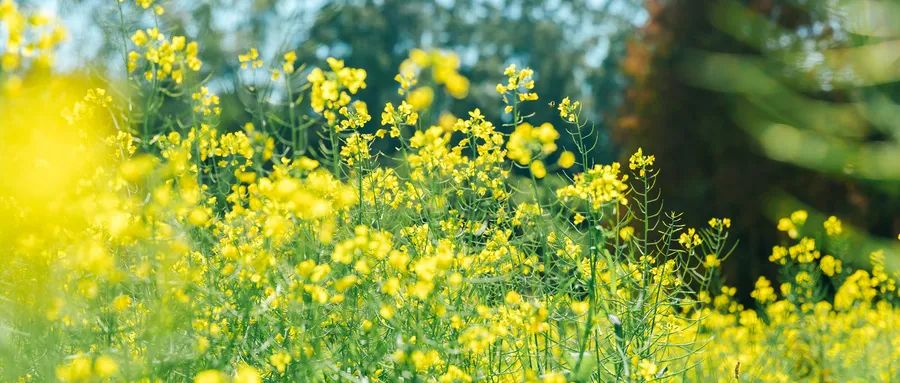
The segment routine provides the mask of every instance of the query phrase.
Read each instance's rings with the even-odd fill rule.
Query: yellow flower
[[[362,101],[356,101],[348,106],[341,107],[338,112],[340,116],[344,117],[335,128],[338,132],[350,129],[358,129],[363,127],[367,122],[371,120],[366,103]]]
[[[560,155],[558,160],[558,164],[561,168],[566,169],[570,168],[574,165],[576,160],[574,154],[570,151],[563,151]]]
[[[573,218],[573,223],[576,225],[578,225],[584,222],[585,218],[582,214],[578,213],[576,213]]]
[[[522,303],[522,299],[520,295],[516,292],[511,290],[505,295],[505,302],[510,305],[516,305]]]
[[[470,84],[468,79],[457,73],[449,77],[445,83],[447,91],[453,97],[457,99],[461,99],[465,98],[468,94]]]
[[[570,306],[571,310],[578,316],[584,315],[589,310],[590,306],[589,301],[571,301]]]
[[[545,122],[537,128],[526,122],[518,125],[513,133],[511,134],[507,143],[507,156],[520,164],[524,165],[529,163],[536,158],[541,158],[555,151],[557,147],[555,142],[559,138],[559,134],[551,124]]]
[[[209,223],[210,219],[210,215],[207,208],[198,207],[191,210],[188,218],[188,222],[196,226],[205,226]]]
[[[127,68],[129,73],[136,71],[144,62],[151,70],[146,70],[143,75],[148,81],[153,79],[164,80],[171,78],[177,84],[182,84],[185,74],[189,71],[198,72],[203,64],[198,57],[198,46],[196,42],[187,43],[185,36],[173,36],[170,40],[155,27],[143,30],[138,30],[131,37],[132,42],[137,46],[138,50],[129,52],[127,56]]]
[[[269,361],[276,369],[280,373],[284,373],[288,364],[292,361],[291,355],[284,351],[279,352],[274,354],[270,356]]]
[[[355,132],[346,139],[345,145],[342,146],[340,154],[342,159],[349,165],[352,166],[360,162],[368,160],[370,156],[369,146],[375,137],[369,134],[360,134]]]
[[[217,370],[203,370],[194,377],[194,383],[224,383],[228,380],[224,373]]]
[[[714,229],[725,229],[730,228],[731,224],[731,222],[730,218],[711,218],[708,222],[709,226]]]
[[[638,148],[636,152],[631,155],[629,161],[629,168],[633,171],[637,171],[640,176],[643,177],[646,175],[646,170],[650,168],[654,164],[655,160],[655,156],[651,155],[645,157],[643,154],[642,148]]]
[[[782,218],[778,220],[777,229],[780,231],[786,232],[790,238],[798,238],[799,233],[795,224],[791,219],[787,218]]]
[[[416,110],[421,110],[430,105],[434,90],[428,87],[422,89],[427,89],[427,93],[414,95],[419,89],[414,89],[420,75],[424,72],[430,70],[432,78],[437,85],[443,85],[451,96],[458,99],[464,98],[468,94],[469,86],[469,80],[459,73],[460,63],[459,57],[455,53],[438,50],[425,51],[420,49],[414,49],[410,51],[409,57],[402,62],[399,69],[399,73],[395,76],[395,80],[401,85],[397,92],[401,95],[410,95],[407,100],[416,107]]]
[[[521,70],[517,69],[516,65],[512,64],[504,70],[504,75],[507,76],[507,84],[497,84],[496,91],[501,94],[503,102],[508,106],[504,109],[508,114],[512,109],[512,104],[516,102],[533,101],[538,99],[538,94],[532,91],[534,87],[533,72],[530,68],[525,68]]]
[[[687,249],[689,250],[693,248],[702,244],[702,240],[694,228],[688,228],[685,232],[681,233],[679,237],[678,242]]]
[[[751,293],[751,297],[752,297],[762,304],[775,301],[776,298],[774,290],[771,286],[770,282],[766,277],[760,276],[755,284],[755,289]]]
[[[562,373],[556,372],[545,373],[541,380],[541,383],[566,383],[567,381],[565,377]]]
[[[393,318],[395,314],[395,310],[392,306],[385,304],[380,307],[379,311],[379,315],[384,318],[384,319],[389,320]]]
[[[790,216],[791,221],[798,225],[800,225],[804,224],[808,217],[807,211],[803,210],[798,210],[793,212],[792,212]]]
[[[839,235],[843,232],[842,227],[842,223],[837,217],[833,216],[829,216],[823,224],[824,229],[825,229],[828,236],[835,236]]]
[[[120,312],[124,311],[130,306],[132,301],[130,296],[122,294],[124,295],[120,295],[113,299],[112,304],[113,309]]]
[[[627,176],[620,175],[620,163],[614,163],[610,165],[596,165],[586,172],[575,175],[573,184],[557,190],[557,196],[564,202],[579,200],[588,203],[591,209],[598,211],[604,206],[609,203],[627,204],[626,193],[628,189]]]
[[[407,97],[407,102],[412,106],[414,110],[419,111],[426,109],[431,106],[434,98],[434,92],[432,88],[427,86],[418,88],[410,92]]]
[[[547,172],[545,166],[543,162],[539,160],[536,160],[531,163],[530,168],[531,172],[535,178],[540,179],[544,178]]]
[[[201,114],[204,116],[216,116],[220,115],[221,111],[219,107],[220,100],[219,96],[211,93],[207,87],[201,86],[199,90],[192,94],[192,100],[194,100],[194,106],[193,108],[194,112]]]
[[[415,112],[413,107],[404,100],[396,110],[391,102],[387,102],[381,115],[382,121],[382,125],[387,126],[393,126],[391,133],[391,137],[399,137],[400,133],[399,129],[397,127],[400,125],[415,125],[418,120],[418,114]]]
[[[825,255],[827,256],[822,257],[819,264],[820,268],[825,275],[831,277],[840,272],[842,267],[842,262],[830,255]]]
[[[233,382],[234,383],[261,383],[262,381],[261,376],[257,369],[251,366],[243,364],[237,368]]]
[[[448,365],[447,372],[440,376],[441,377],[437,380],[441,383],[471,383],[473,380],[470,375],[458,367],[454,365]]]
[[[142,46],[146,44],[148,40],[148,37],[144,30],[137,30],[131,37],[132,42],[138,47]]]
[[[237,56],[241,65],[241,69],[246,69],[250,68],[257,69],[263,67],[263,61],[260,59],[258,50],[255,48],[251,48],[246,52]]]
[[[775,263],[781,264],[785,264],[788,253],[787,249],[781,246],[774,246],[771,254],[769,257],[769,261]]]
[[[638,369],[637,374],[645,381],[650,381],[655,379],[658,372],[658,366],[653,362],[649,360],[645,359],[641,359],[638,363]]]
[[[361,89],[365,88],[366,71],[362,69],[344,67],[344,61],[329,57],[326,61],[331,71],[326,72],[319,68],[313,68],[307,76],[310,86],[310,103],[314,111],[325,117],[327,123],[339,131],[348,128],[348,126],[359,127],[370,119],[367,112],[360,109],[359,105],[365,106],[362,102],[354,108],[346,108],[351,102],[351,96],[356,94]],[[337,116],[343,116],[350,120],[337,124]]]
[[[60,366],[56,368],[56,376],[60,381],[67,382],[85,381],[91,377],[92,371],[91,360],[87,355],[79,354],[64,365]]]
[[[714,268],[719,267],[721,262],[718,258],[716,254],[708,254],[705,258],[704,263],[704,267],[710,269]]]
[[[439,353],[435,350],[429,350],[424,352],[420,350],[415,350],[410,354],[409,359],[411,360],[414,367],[418,372],[424,372],[428,370],[432,367],[442,362]]]
[[[294,64],[297,59],[296,51],[289,51],[283,55],[284,62],[282,67],[285,73],[290,74],[294,73]]]
[[[576,101],[572,102],[569,97],[565,97],[558,105],[558,109],[560,113],[560,117],[567,122],[573,123],[577,122],[578,117],[580,113],[581,106],[580,101]]]
[[[94,369],[98,377],[103,378],[108,378],[114,375],[118,372],[119,368],[117,363],[111,357],[102,355],[97,358],[94,363]]]
[[[620,238],[624,241],[629,241],[633,236],[635,231],[634,227],[630,226],[626,226],[620,229],[618,234]]]

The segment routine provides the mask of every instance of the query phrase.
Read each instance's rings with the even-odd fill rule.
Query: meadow
[[[368,105],[358,99],[366,91],[367,71],[336,58],[301,64],[291,49],[264,56],[251,46],[233,60],[241,66],[239,86],[251,95],[243,107],[252,117],[240,124],[221,124],[224,105],[206,82],[200,43],[156,25],[126,31],[123,79],[50,71],[55,47],[67,40],[64,26],[6,0],[0,4],[0,22],[9,31],[2,55],[0,110],[0,287],[0,380],[14,382],[443,382],[888,382],[900,379],[900,296],[883,251],[857,255],[839,218],[796,211],[765,230],[781,233],[767,258],[779,268],[779,279],[758,278],[750,306],[741,303],[718,269],[740,239],[729,235],[732,219],[711,216],[703,227],[687,227],[682,221],[693,212],[669,212],[655,178],[668,166],[639,148],[623,162],[597,163],[594,129],[578,99],[545,100],[535,91],[536,74],[526,66],[496,67],[495,106],[504,118],[490,122],[478,108],[458,117],[434,107],[442,99],[465,99],[471,89],[456,53],[446,49],[411,49],[396,74],[396,99],[384,105]],[[153,19],[167,10],[150,0],[128,4]],[[549,104],[558,120],[538,121],[527,110]],[[841,260],[867,256],[871,268],[852,267]]]

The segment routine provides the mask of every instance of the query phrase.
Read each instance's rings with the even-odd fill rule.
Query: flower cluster
[[[213,115],[217,116],[221,114],[221,109],[219,106],[220,101],[219,96],[210,93],[208,87],[202,86],[197,92],[193,93],[191,98],[194,102],[194,106],[193,108],[194,112],[207,116]]]
[[[260,57],[258,50],[255,48],[250,48],[248,51],[238,56],[239,61],[241,69],[250,69],[248,68],[256,69],[261,68],[264,64],[262,59]]]
[[[515,130],[510,136],[507,145],[508,157],[513,160],[522,165],[528,165],[533,159],[553,153],[557,149],[556,141],[559,137],[559,134],[550,123],[544,123],[537,127],[532,126],[530,123],[525,122],[517,126]]]
[[[581,105],[580,101],[571,101],[567,96],[558,104],[558,109],[560,113],[560,117],[565,121],[572,123],[577,123],[580,112]]]
[[[697,233],[696,229],[692,228],[688,228],[685,232],[681,233],[679,237],[678,242],[687,249],[691,249],[698,246],[702,244],[702,240]]]
[[[655,156],[651,155],[645,156],[642,148],[638,148],[636,152],[632,154],[629,160],[629,168],[633,171],[637,171],[640,177],[645,177],[648,169],[652,167],[655,161]]]
[[[198,72],[201,68],[202,62],[198,57],[199,46],[195,41],[188,42],[185,36],[173,36],[169,40],[158,28],[154,27],[143,30],[137,30],[131,37],[131,41],[138,49],[128,52],[128,72],[134,72],[144,67],[144,76],[147,81],[155,80],[160,81],[171,79],[177,84],[181,84],[188,72]]]
[[[796,239],[799,234],[798,228],[804,225],[808,217],[808,213],[804,210],[797,210],[788,217],[780,218],[777,225],[778,230],[787,233],[790,238]]]
[[[502,97],[505,106],[504,111],[507,113],[512,113],[518,103],[526,101],[533,101],[538,99],[538,94],[533,91],[535,83],[532,77],[534,72],[529,68],[518,70],[516,64],[511,64],[504,70],[504,74],[507,78],[506,84],[500,83],[496,85],[496,90]]]
[[[587,204],[592,211],[599,211],[609,203],[627,204],[628,176],[620,174],[620,163],[614,163],[610,165],[596,165],[586,172],[575,175],[573,184],[557,190],[556,194],[563,202],[576,201],[581,201]]]
[[[655,158],[639,149],[627,163],[593,164],[591,153],[579,152],[583,173],[549,178],[543,161],[557,149],[560,133],[551,124],[534,125],[518,113],[511,134],[475,108],[461,119],[445,113],[431,127],[418,116],[438,115],[434,103],[417,101],[414,79],[428,68],[435,83],[460,96],[467,87],[454,54],[414,51],[399,75],[404,98],[383,105],[380,129],[370,134],[368,106],[352,98],[365,88],[366,72],[329,57],[328,69],[296,70],[294,54],[285,54],[282,71],[306,74],[304,106],[304,125],[330,143],[304,153],[282,135],[306,133],[273,108],[251,116],[253,121],[229,126],[215,118],[226,104],[182,72],[200,69],[196,45],[151,29],[134,32],[133,39],[147,65],[152,80],[171,79],[197,92],[165,94],[195,108],[190,123],[176,115],[140,122],[103,88],[69,85],[66,77],[24,87],[20,97],[0,98],[0,115],[9,129],[0,129],[0,149],[9,159],[0,163],[0,228],[0,279],[5,282],[0,322],[0,381],[271,382],[589,382],[714,381],[729,377],[752,381],[849,380],[856,372],[869,381],[891,380],[896,374],[890,361],[900,358],[898,291],[884,251],[871,252],[867,270],[840,256],[843,229],[837,217],[824,220],[825,236],[811,232],[807,212],[796,212],[777,225],[794,242],[775,247],[770,259],[783,268],[780,285],[762,277],[751,294],[760,308],[746,309],[736,301],[737,291],[715,279],[728,255],[730,218],[712,218],[708,226],[684,229],[678,214],[660,215],[660,199],[646,198],[656,178]],[[505,70],[506,83],[497,87],[511,107],[536,98],[531,70]],[[34,115],[22,114],[52,96],[60,109]],[[265,65],[253,49],[238,59],[250,69]],[[578,104],[566,100],[562,118],[577,123]],[[574,166],[576,153],[562,151],[559,168]],[[530,168],[534,178],[517,177],[510,171],[516,165]]]
[[[757,302],[758,308],[745,308],[724,292],[716,297],[714,306],[704,310],[708,318],[703,325],[713,340],[700,359],[705,368],[697,370],[694,380],[704,381],[723,376],[733,376],[738,380],[776,382],[815,381],[879,381],[897,376],[889,361],[899,356],[896,346],[900,340],[900,310],[896,288],[896,275],[890,276],[884,268],[884,252],[879,250],[870,254],[871,271],[846,267],[838,256],[819,256],[816,241],[809,237],[797,238],[796,229],[810,217],[806,211],[799,210],[778,221],[778,229],[786,233],[795,244],[784,246],[776,246],[770,259],[779,266],[783,280],[777,285],[765,277],[759,277],[750,295]],[[824,221],[825,236],[834,236],[837,218],[833,216]],[[823,294],[824,290],[834,288],[834,295]]]
[[[416,113],[411,105],[403,101],[396,109],[391,102],[386,103],[381,116],[382,125],[391,127],[390,133],[391,137],[400,137],[401,133],[400,128],[401,125],[412,126],[416,125],[418,118],[418,113]]]
[[[290,75],[296,72],[295,63],[297,59],[297,55],[295,51],[288,51],[282,55],[283,61],[280,69],[273,69],[271,77],[273,81],[274,81],[281,77],[282,72],[287,75]]]
[[[404,147],[403,170],[376,164],[371,143],[381,136],[354,131],[339,142],[340,165],[355,169],[346,175],[325,170],[316,159],[276,151],[276,138],[248,123],[239,131],[224,130],[214,118],[190,128],[152,136],[148,148],[137,149],[131,133],[118,131],[102,141],[109,151],[71,181],[79,185],[66,204],[74,207],[72,214],[92,224],[49,228],[45,231],[2,231],[14,237],[2,242],[13,260],[57,259],[50,273],[36,274],[43,263],[4,263],[3,278],[42,275],[35,281],[51,287],[43,304],[27,290],[15,291],[16,310],[46,318],[40,325],[10,317],[10,325],[84,342],[55,341],[52,369],[22,363],[29,371],[3,365],[0,374],[72,381],[98,380],[192,380],[197,382],[307,380],[339,380],[339,370],[359,379],[393,382],[408,375],[445,382],[472,381],[491,374],[504,381],[569,381],[580,375],[608,376],[590,367],[598,357],[649,376],[688,359],[683,345],[695,320],[667,302],[636,312],[612,301],[611,297],[634,297],[652,286],[673,297],[687,285],[672,263],[639,256],[637,247],[599,246],[620,254],[614,259],[602,257],[590,243],[600,233],[570,233],[552,223],[551,206],[538,200],[513,200],[509,159],[529,155],[532,162],[555,151],[558,134],[551,126],[520,125],[509,141],[477,108],[463,118],[418,130],[415,110],[403,100],[398,108],[387,104],[381,120],[389,126],[413,128],[412,136],[395,135]],[[561,200],[579,199],[589,203],[626,203],[628,176],[619,174],[620,164],[597,165],[560,192]],[[311,73],[312,93],[322,93],[322,111],[335,110],[349,121],[365,111],[358,103],[339,101],[365,86],[360,74],[331,59],[332,71]],[[633,334],[651,347],[652,352],[616,351],[623,320],[630,327],[646,315],[654,315],[661,328]],[[203,86],[191,97],[199,114],[218,114],[218,100]],[[104,109],[115,103],[106,92],[92,88],[78,103]],[[24,357],[45,351],[37,339],[16,338]],[[44,217],[17,210],[15,226],[30,227]],[[616,230],[627,216],[589,230]],[[632,230],[625,240],[636,245],[643,238]],[[2,201],[24,201],[25,196],[4,194]],[[572,272],[571,285],[560,284],[562,274]],[[155,344],[159,336],[168,337],[169,347]],[[539,361],[540,366],[521,363],[528,357]],[[620,318],[605,326],[597,318]],[[164,362],[173,357],[183,361],[175,366]],[[21,202],[2,205],[14,210]],[[68,126],[84,122],[73,117]]]
[[[419,49],[412,49],[408,58],[401,63],[399,72],[395,79],[400,85],[398,93],[406,96],[406,102],[413,106],[415,110],[421,110],[430,107],[434,99],[434,88],[427,83],[432,81],[435,86],[443,86],[452,97],[459,99],[465,98],[469,89],[469,80],[459,72],[460,64],[459,58],[455,53],[438,50],[427,51]]]
[[[3,32],[0,43],[0,74],[11,76],[16,80],[5,80],[6,87],[19,85],[19,79],[30,63],[34,63],[36,67],[49,68],[53,61],[53,51],[67,36],[66,29],[53,18],[38,11],[31,11],[22,9],[12,0],[1,0],[0,5],[0,28]]]
[[[359,90],[365,88],[366,70],[346,67],[343,61],[333,58],[328,58],[329,71],[324,71],[319,68],[315,68],[308,74],[307,79],[311,86],[311,105],[314,111],[323,115],[328,123],[337,130],[341,130],[352,127],[358,127],[370,118],[365,107],[353,106],[349,107],[351,102],[351,95],[355,95]],[[343,116],[346,120],[340,124],[336,123],[339,116]]]

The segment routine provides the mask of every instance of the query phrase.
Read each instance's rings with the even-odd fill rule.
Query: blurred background
[[[583,101],[584,116],[595,123],[597,145],[593,156],[604,162],[621,159],[639,146],[657,156],[666,209],[685,211],[688,224],[700,226],[711,216],[732,216],[739,245],[724,267],[731,283],[748,293],[759,274],[771,274],[766,257],[781,239],[774,223],[794,209],[807,209],[814,223],[832,214],[842,217],[855,258],[847,261],[863,267],[871,249],[885,248],[888,267],[899,270],[900,182],[900,2],[856,0],[548,0],[344,0],[239,0],[163,1],[165,32],[184,34],[199,42],[209,87],[222,98],[222,127],[237,129],[248,119],[239,83],[255,82],[239,72],[238,55],[255,44],[264,60],[277,61],[286,50],[297,50],[298,62],[316,66],[332,55],[368,71],[368,86],[361,97],[374,110],[398,97],[394,75],[412,48],[439,49],[458,53],[461,73],[471,81],[466,99],[435,99],[441,109],[459,116],[477,106],[493,121],[501,121],[501,103],[493,87],[501,80],[501,69],[511,63],[533,67],[541,100],[530,121],[561,123],[552,104],[567,96]],[[62,17],[71,34],[55,65],[63,72],[88,65],[97,75],[123,78],[123,23],[129,31],[155,23],[144,13],[128,11],[137,6],[132,0],[41,0],[29,4]]]

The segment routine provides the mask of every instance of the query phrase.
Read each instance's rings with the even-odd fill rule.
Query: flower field
[[[871,267],[853,267],[842,260],[857,251],[844,240],[848,230],[836,216],[820,217],[800,209],[768,229],[782,233],[768,258],[780,269],[777,281],[760,276],[752,293],[731,288],[719,269],[739,239],[729,235],[731,218],[711,217],[703,227],[687,227],[683,222],[692,212],[669,212],[655,180],[668,167],[640,148],[621,163],[599,163],[594,155],[595,135],[579,100],[542,100],[532,69],[514,65],[496,68],[495,106],[505,118],[491,122],[478,108],[457,116],[437,108],[438,100],[465,99],[472,85],[460,71],[460,58],[450,50],[411,50],[396,73],[396,99],[382,106],[363,103],[369,73],[335,58],[303,64],[289,48],[265,57],[252,47],[233,59],[241,67],[236,86],[249,91],[245,108],[252,117],[238,125],[221,123],[227,107],[206,80],[201,44],[158,25],[125,31],[122,79],[51,71],[54,47],[66,41],[65,27],[6,0],[1,0],[0,23],[9,31],[2,55],[0,110],[0,337],[0,380],[14,382],[441,382],[891,382],[900,378],[900,295],[883,251],[866,254]],[[127,4],[152,19],[167,10],[150,0]],[[535,121],[527,110],[552,102],[556,121]],[[750,294],[754,304],[741,304],[739,294]]]

